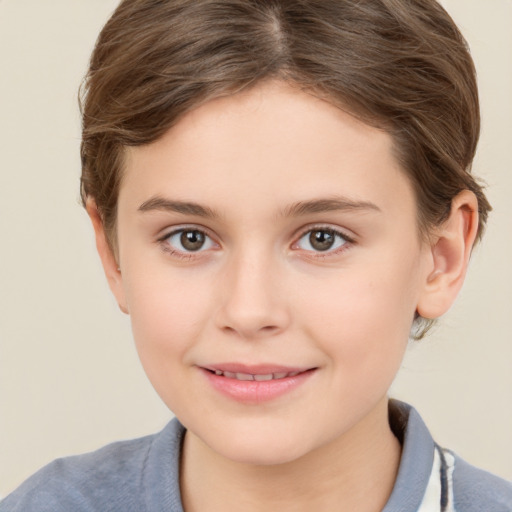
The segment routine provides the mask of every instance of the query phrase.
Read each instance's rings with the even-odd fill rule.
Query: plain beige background
[[[117,2],[113,0],[0,0],[0,350],[0,495],[4,495],[42,465],[59,456],[91,450],[113,440],[133,437],[158,430],[171,418],[143,375],[132,343],[128,319],[121,314],[109,294],[94,249],[92,231],[78,201],[79,165],[79,118],[75,95],[98,31]],[[471,462],[512,480],[512,338],[510,320],[512,313],[512,151],[512,0],[445,0],[445,4],[469,40],[479,72],[483,115],[483,134],[474,170],[490,184],[488,194],[495,208],[483,246],[475,252],[469,277],[459,301],[429,339],[412,347],[391,393],[416,405],[439,443],[455,450]]]

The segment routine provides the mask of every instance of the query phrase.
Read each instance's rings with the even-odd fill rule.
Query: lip
[[[309,367],[293,367],[280,365],[270,364],[247,365],[242,363],[226,362],[227,363],[222,363],[204,366],[205,369],[213,371],[213,372],[217,371],[236,373],[255,374],[286,373],[303,372],[310,369]]]
[[[316,372],[317,368],[309,367],[293,367],[269,364],[255,365],[248,365],[237,363],[223,363],[198,367],[209,383],[216,391],[238,402],[249,404],[258,404],[271,401],[291,392],[306,382]],[[241,380],[229,376],[219,375],[218,372],[226,372],[236,374],[263,376],[271,374],[287,374],[286,376],[267,380]]]

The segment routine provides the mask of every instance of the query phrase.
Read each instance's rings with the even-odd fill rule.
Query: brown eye
[[[183,253],[203,252],[216,246],[210,236],[198,229],[179,229],[162,238],[161,243],[172,248],[172,250]]]
[[[328,250],[332,248],[335,242],[335,234],[332,230],[324,229],[317,229],[310,232],[309,238],[309,242],[312,248],[318,251],[324,251]]]
[[[326,227],[318,227],[305,232],[297,242],[294,247],[309,252],[328,252],[332,253],[353,241],[342,233],[334,229]]]
[[[195,230],[189,231],[182,231],[180,238],[181,244],[185,250],[190,251],[197,251],[201,249],[205,243],[205,236],[202,232]]]

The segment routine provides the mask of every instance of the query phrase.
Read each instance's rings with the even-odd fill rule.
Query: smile
[[[213,367],[200,367],[201,372],[206,378],[210,388],[230,399],[246,404],[258,404],[274,400],[290,393],[305,384],[316,372],[319,368],[292,368],[264,366],[249,367],[236,364],[224,364]]]
[[[300,374],[300,371],[288,372],[280,372],[264,374],[237,373],[226,371],[216,370],[215,373],[218,376],[222,376],[227,378],[234,379],[242,381],[266,381],[282,379],[289,377],[293,377]]]

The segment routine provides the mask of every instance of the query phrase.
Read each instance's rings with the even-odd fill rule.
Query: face
[[[386,393],[401,363],[426,273],[428,252],[420,241],[414,196],[408,180],[394,159],[390,135],[366,125],[328,103],[279,83],[268,83],[234,96],[213,100],[189,113],[158,142],[129,150],[118,203],[119,286],[114,290],[121,305],[131,316],[136,345],[146,373],[162,399],[188,429],[216,453],[233,460],[256,463],[288,462],[357,430],[386,401]]]

